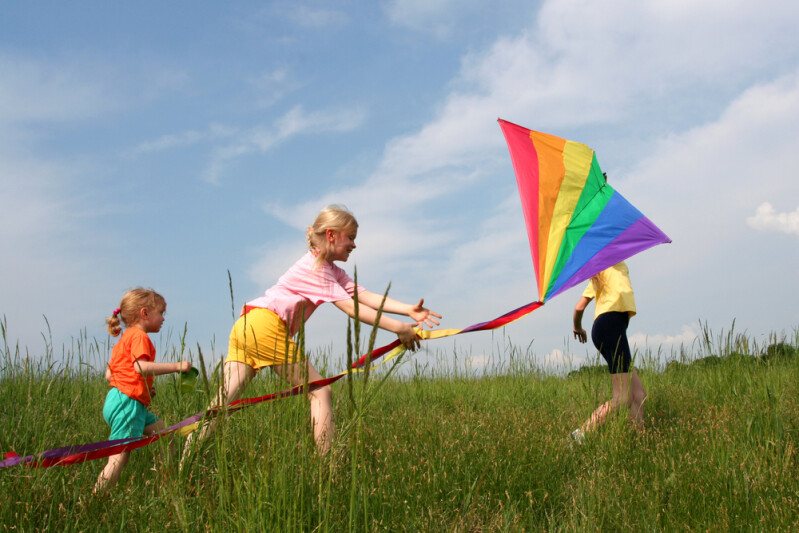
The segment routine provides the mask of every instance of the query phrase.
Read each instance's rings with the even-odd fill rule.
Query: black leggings
[[[607,312],[598,316],[594,321],[591,334],[593,343],[607,362],[611,374],[628,373],[633,359],[626,334],[630,315],[626,312]]]

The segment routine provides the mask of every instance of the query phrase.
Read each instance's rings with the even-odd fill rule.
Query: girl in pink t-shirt
[[[356,284],[334,261],[346,261],[355,246],[358,224],[353,215],[344,207],[332,205],[322,210],[306,233],[309,250],[262,296],[246,303],[231,332],[228,355],[224,365],[224,378],[215,405],[230,404],[239,398],[254,375],[262,368],[269,367],[293,386],[324,379],[298,349],[292,338],[320,304],[330,302],[355,319],[355,292],[358,299],[358,320],[396,333],[402,343],[412,351],[418,348],[420,340],[413,328],[426,324],[429,328],[439,324],[440,315],[425,308],[421,299],[417,304],[408,304],[371,292]],[[327,386],[309,393],[314,437],[320,454],[329,451],[334,430],[331,388]],[[382,305],[383,312],[408,316],[414,322],[401,322],[382,313],[378,321],[378,309]],[[208,424],[201,432],[200,438],[206,437],[214,424]],[[184,459],[190,449],[192,438],[188,439],[184,451]]]

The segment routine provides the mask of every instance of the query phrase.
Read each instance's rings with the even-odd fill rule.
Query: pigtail
[[[314,254],[315,258],[314,266],[318,267],[324,260],[327,254],[327,244],[325,238],[325,233],[324,229],[318,229],[313,226],[309,226],[306,232],[306,241],[309,250]]]
[[[121,308],[117,308],[112,314],[111,316],[106,319],[106,323],[108,328],[108,332],[111,336],[115,337],[119,336],[122,330],[120,324],[120,320],[119,316],[121,312]]]
[[[308,226],[305,233],[306,239],[306,243],[310,251],[319,250],[318,242],[318,238],[315,234],[313,226]]]

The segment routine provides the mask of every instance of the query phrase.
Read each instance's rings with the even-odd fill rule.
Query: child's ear
[[[333,242],[333,241],[335,237],[335,230],[331,229],[327,229],[325,233],[326,233],[326,238],[329,240],[327,241]]]
[[[148,316],[148,310],[146,307],[142,307],[139,312],[139,316],[140,320],[146,320]]]

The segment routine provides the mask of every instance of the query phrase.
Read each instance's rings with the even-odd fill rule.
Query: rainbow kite
[[[588,146],[551,135],[529,130],[509,122],[499,119],[511,156],[522,204],[538,287],[539,300],[543,302],[627,258],[658,244],[672,242],[667,236],[607,183],[594,152]]]
[[[672,241],[648,219],[607,184],[593,151],[585,145],[529,130],[500,119],[499,123],[507,141],[519,189],[538,286],[539,300],[524,305],[497,318],[460,329],[416,330],[421,339],[441,338],[469,332],[491,330],[510,324],[542,306],[545,301],[607,268],[648,248]],[[108,456],[142,447],[172,433],[187,434],[223,409],[216,407],[189,417],[153,436],[91,443],[52,449],[34,456],[21,457],[10,451],[0,463],[0,468],[18,465],[41,467],[72,464]],[[261,403],[309,392],[334,383],[351,372],[361,371],[368,362],[383,358],[385,362],[403,353],[405,348],[397,340],[363,356],[348,369],[334,376],[265,396],[238,400],[225,409],[228,413]]]

